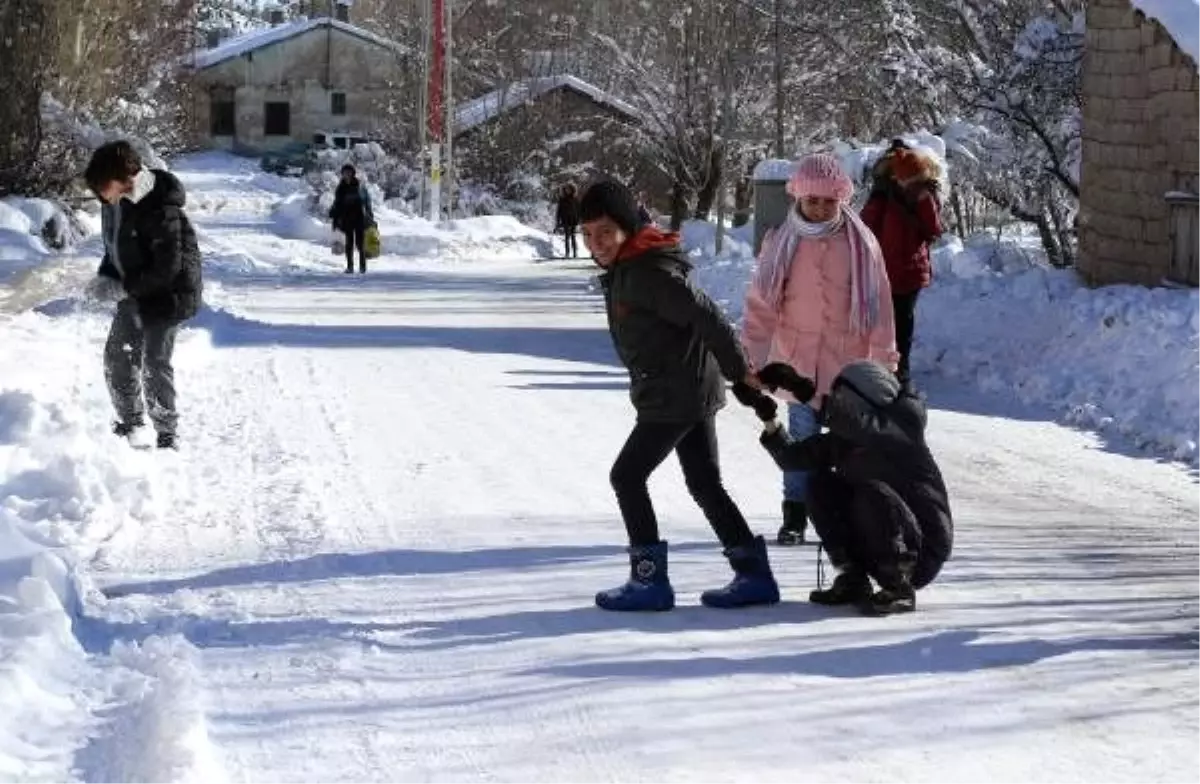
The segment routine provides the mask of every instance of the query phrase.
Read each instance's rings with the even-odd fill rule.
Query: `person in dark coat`
[[[104,351],[105,376],[117,417],[112,430],[119,436],[131,438],[144,426],[147,409],[157,435],[157,447],[170,450],[178,447],[176,391],[172,358],[179,325],[198,314],[202,296],[201,258],[196,234],[184,210],[186,195],[181,182],[168,171],[147,169],[132,146],[124,140],[101,145],[94,153],[83,176],[90,189],[102,201],[101,222],[105,253],[91,287],[94,296],[119,301]]]
[[[690,266],[676,235],[642,223],[634,197],[622,184],[604,180],[589,187],[581,199],[580,212],[584,242],[604,271],[600,277],[612,342],[630,377],[630,394],[638,421],[609,474],[629,536],[631,572],[627,583],[596,595],[597,606],[609,610],[669,610],[675,605],[667,570],[667,542],[660,539],[657,520],[646,485],[651,474],[673,451],[677,455],[689,490],[719,538],[736,576],[726,587],[702,593],[702,603],[716,608],[776,603],[780,598],[761,535],[756,537],[723,485],[719,468],[715,416],[725,403],[725,378],[759,386],[751,373],[735,332],[715,303],[689,281]]]
[[[931,584],[952,552],[953,526],[947,490],[939,468],[925,440],[926,410],[920,398],[908,391],[883,365],[869,361],[856,361],[843,368],[822,405],[822,419],[828,431],[801,441],[791,441],[776,420],[768,423],[760,440],[782,470],[811,471],[808,494],[809,515],[835,568],[840,572],[829,589],[818,588],[809,595],[812,602],[827,605],[857,604],[864,613],[875,616],[914,611],[916,590]],[[872,591],[871,577],[878,583],[879,591]]]
[[[910,384],[910,356],[915,327],[915,311],[919,292],[930,284],[932,275],[929,247],[943,233],[939,196],[939,168],[937,163],[925,153],[910,148],[898,139],[873,169],[873,189],[860,215],[878,239],[884,255],[891,287],[899,363],[898,376],[904,385]]]
[[[556,207],[556,232],[563,231],[565,247],[564,252],[564,258],[577,258],[578,254],[576,233],[579,225],[579,205],[575,185],[570,182],[562,186]]]
[[[346,163],[341,170],[341,178],[335,192],[334,201],[329,211],[335,231],[340,230],[345,234],[346,273],[351,275],[354,271],[353,259],[356,246],[358,251],[360,273],[366,273],[365,236],[367,228],[375,224],[369,192],[364,184],[358,180],[355,167]]]

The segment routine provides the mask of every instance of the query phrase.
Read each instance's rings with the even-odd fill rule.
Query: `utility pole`
[[[427,201],[430,197],[428,159],[428,87],[430,71],[431,39],[432,30],[431,17],[431,0],[421,0],[421,19],[423,23],[422,55],[420,88],[418,94],[417,128],[418,134],[417,156],[420,173],[420,192],[417,213],[424,214],[427,208]]]
[[[432,54],[432,61],[427,88],[429,95],[429,110],[427,120],[430,126],[431,147],[430,158],[431,163],[429,219],[434,222],[441,220],[441,156],[445,125],[444,121],[445,37],[445,0],[431,0]]]
[[[777,158],[785,158],[784,145],[783,86],[784,63],[782,41],[782,0],[774,0],[774,23],[773,27],[775,55],[774,71],[775,89],[775,150]]]
[[[453,54],[453,37],[452,12],[453,0],[445,0],[445,81],[444,85],[445,113],[445,163],[444,200],[446,207],[447,218],[453,218],[455,179],[455,171],[453,153],[453,140],[455,129],[455,107],[452,88]]]

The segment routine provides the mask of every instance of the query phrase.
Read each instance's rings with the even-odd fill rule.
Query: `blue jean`
[[[791,440],[797,441],[804,440],[820,431],[816,412],[807,404],[790,403],[788,407],[788,432]],[[784,471],[783,476],[784,501],[806,502],[809,478],[809,472],[801,471]]]

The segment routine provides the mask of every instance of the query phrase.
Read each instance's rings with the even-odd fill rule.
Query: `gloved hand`
[[[123,300],[127,295],[121,281],[105,276],[97,275],[88,284],[84,293],[85,297],[96,302],[105,303],[114,303]]]
[[[744,382],[740,381],[733,384],[732,389],[735,398],[744,405],[753,409],[760,420],[766,423],[774,421],[779,407],[774,399],[760,391],[755,389]]]
[[[816,392],[816,384],[810,379],[800,375],[790,366],[782,363],[771,363],[758,372],[758,377],[765,387],[772,391],[781,388],[791,394],[798,402],[807,403],[813,398]]]

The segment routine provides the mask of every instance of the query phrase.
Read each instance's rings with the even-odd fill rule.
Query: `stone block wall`
[[[1086,48],[1083,66],[1083,122],[1079,269],[1092,284],[1127,283],[1158,285],[1170,275],[1172,253],[1169,209],[1165,194],[1172,192],[1197,192],[1200,137],[1200,91],[1196,63],[1179,49],[1163,26],[1135,10],[1128,0],[1090,0],[1087,12]]]

